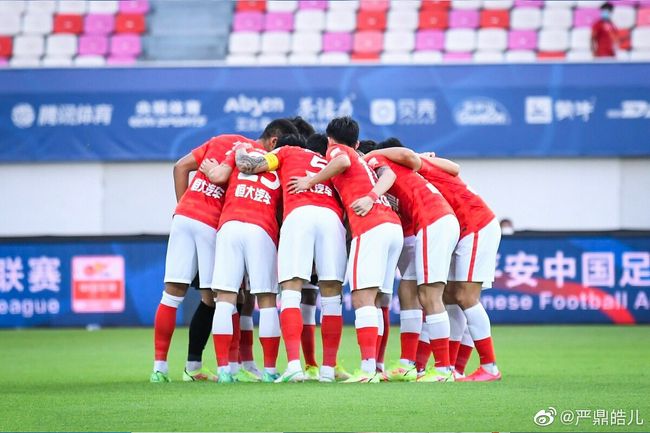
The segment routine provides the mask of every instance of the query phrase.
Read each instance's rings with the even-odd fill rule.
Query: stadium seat
[[[512,0],[484,0],[482,5],[485,10],[507,10],[513,7],[514,1]]]
[[[382,31],[386,29],[386,25],[387,17],[385,11],[366,10],[360,9],[360,10],[357,16],[357,30],[362,31]]]
[[[299,9],[310,10],[326,10],[328,6],[328,1],[326,0],[300,0],[299,3]]]
[[[469,28],[473,29],[479,27],[479,12],[476,10],[451,10],[449,16],[449,28]]]
[[[422,10],[419,14],[419,20],[418,29],[447,29],[449,21],[449,16],[447,10]]]
[[[19,35],[14,38],[13,49],[14,57],[33,57],[38,58],[44,54],[44,37],[37,35]]]
[[[527,63],[536,61],[536,56],[534,51],[530,50],[510,50],[505,53],[505,61],[511,63]]]
[[[83,32],[83,19],[82,15],[72,14],[57,14],[54,18],[54,23],[53,25],[54,33],[66,33],[79,34]]]
[[[410,53],[406,52],[385,52],[381,54],[380,59],[381,63],[386,64],[408,64],[412,62],[412,57]]]
[[[236,11],[249,11],[266,12],[266,0],[237,0],[236,7]]]
[[[79,55],[105,55],[108,51],[108,39],[106,36],[96,35],[83,35],[79,37],[78,45]]]
[[[291,34],[288,32],[272,31],[263,33],[261,37],[261,53],[266,54],[285,54],[289,52],[291,45]]]
[[[332,32],[349,32],[355,30],[356,26],[356,15],[343,11],[329,10],[326,15],[326,23],[325,30]]]
[[[544,1],[544,6],[547,8],[568,9],[570,9],[574,7],[576,2],[575,0],[565,0],[557,1],[552,0],[548,1]],[[583,0],[580,2],[582,3],[585,1]]]
[[[617,6],[614,10],[612,17],[612,20],[614,24],[619,30],[624,29],[629,29],[634,27],[636,19],[636,10],[634,7],[624,6]]]
[[[443,58],[445,61],[456,62],[468,62],[472,60],[473,53],[469,52],[447,52],[443,54]]]
[[[118,12],[119,8],[117,0],[103,0],[101,1],[91,1],[88,6],[88,13],[99,14],[114,14]]]
[[[450,9],[451,3],[449,0],[422,0],[421,5],[421,10],[442,10],[447,11]]]
[[[506,9],[494,9],[492,10],[486,9],[481,11],[480,16],[480,28],[492,27],[508,29],[510,26],[510,11]]]
[[[350,56],[350,60],[355,63],[361,63],[365,62],[372,63],[377,63],[380,59],[380,53],[355,53],[353,52]]]
[[[452,0],[451,3],[452,9],[479,9],[481,6],[481,0]]]
[[[343,32],[326,32],[323,36],[323,51],[328,52],[350,52],[352,49],[353,39],[351,33]]]
[[[88,1],[82,0],[59,0],[56,10],[58,13],[65,14],[85,14],[87,11]]]
[[[646,7],[642,8],[639,8],[637,12],[637,16],[636,25],[639,27],[650,26],[650,7]]]
[[[542,24],[543,28],[548,29],[567,29],[571,27],[572,23],[572,10],[565,8],[549,8],[548,6],[549,2],[547,2],[547,7],[543,11],[542,20]]]
[[[415,47],[416,51],[440,51],[444,49],[445,39],[445,33],[441,31],[435,30],[427,30],[423,31],[416,32],[416,36]]]
[[[0,14],[10,13],[19,15],[23,13],[26,9],[27,1],[23,0],[8,0],[0,2]]]
[[[440,51],[431,50],[429,51],[415,51],[412,55],[412,61],[417,64],[422,64],[439,63],[443,61],[443,57]]]
[[[286,55],[277,53],[261,53],[257,58],[257,63],[265,65],[284,65],[288,63],[288,58]]]
[[[0,58],[8,58],[12,56],[13,48],[13,38],[6,36],[0,36]]]
[[[378,11],[385,12],[389,9],[390,5],[389,0],[361,0],[359,6],[359,11]]]
[[[573,23],[573,27],[591,27],[600,17],[600,10],[591,8],[579,8],[575,10]]]
[[[308,32],[296,32],[292,34],[291,49],[291,53],[302,54],[315,54],[321,51],[322,47],[322,40],[323,38],[320,32]]]
[[[144,33],[145,29],[145,20],[144,15],[135,13],[120,13],[116,15],[115,22],[115,31],[118,33],[135,33],[139,34]]]
[[[313,65],[319,63],[319,58],[318,54],[310,53],[292,53],[288,58],[288,63],[296,65]]]
[[[47,56],[56,57],[71,57],[77,53],[77,37],[74,35],[69,35],[65,34],[59,35],[55,34],[47,37],[46,42],[46,52]]]
[[[41,66],[46,67],[69,67],[73,65],[72,57],[55,57],[45,56],[41,61]]]
[[[574,62],[584,62],[593,60],[593,55],[591,51],[587,50],[569,50],[566,55],[566,60]]]
[[[322,64],[345,64],[349,63],[350,59],[349,54],[340,52],[325,52],[319,55],[319,62]]]
[[[150,8],[148,0],[119,0],[119,12],[127,14],[146,14]]]
[[[264,28],[267,31],[293,31],[293,21],[294,15],[289,12],[268,12],[265,17]]]
[[[570,37],[570,46],[571,50],[579,51],[584,50],[589,51],[591,48],[591,28],[585,27],[580,28],[575,28],[571,30]]]
[[[556,52],[557,51],[566,51],[569,47],[569,36],[567,31],[556,29],[549,30],[543,29],[539,34],[538,47],[540,51]]]
[[[547,60],[551,61],[564,60],[566,56],[566,52],[564,51],[539,51],[537,54],[537,59],[540,60]]]
[[[0,35],[18,35],[21,31],[21,15],[14,13],[10,13],[0,13]]]
[[[508,33],[503,29],[480,29],[477,33],[477,47],[479,50],[500,52],[506,49],[508,45]]]
[[[52,15],[43,13],[28,13],[23,16],[22,30],[24,34],[37,34],[42,35],[51,33],[53,29],[53,19]]]
[[[111,65],[122,66],[131,66],[136,63],[136,61],[135,57],[127,56],[120,56],[112,55],[107,58],[107,64]]]
[[[466,29],[450,29],[445,34],[445,48],[447,52],[454,52],[461,53],[473,51],[476,47],[476,33],[474,30]]]
[[[42,0],[40,1],[27,1],[23,2],[26,3],[24,11],[27,12],[37,12],[53,14],[56,10],[57,4],[56,0]],[[1,4],[6,2],[0,2]]]
[[[542,23],[542,13],[540,9],[534,8],[516,8],[512,11],[510,20],[511,28],[515,30],[535,30],[540,28]]]
[[[130,57],[136,57],[141,53],[142,47],[141,39],[138,35],[124,34],[111,36],[110,45],[110,52],[115,58]]]
[[[294,26],[296,30],[316,31],[320,31],[324,30],[325,26],[325,12],[315,9],[308,9],[302,10],[302,9],[296,12],[294,22]]]
[[[515,9],[522,8],[541,8],[544,4],[544,0],[515,0]]]
[[[282,1],[274,0],[268,0],[266,6],[267,12],[283,12],[292,13],[296,10],[298,6],[298,2],[294,0],[280,0]]]
[[[504,56],[503,52],[499,51],[476,51],[473,55],[473,61],[480,63],[502,63],[504,60]]]
[[[391,0],[391,9],[396,10],[401,10],[418,11],[421,6],[421,0]]]
[[[233,27],[233,31],[237,32],[246,31],[259,32],[263,30],[264,24],[264,14],[260,12],[239,12],[234,14]]]
[[[508,33],[508,50],[535,50],[537,47],[537,42],[538,36],[537,32],[528,30],[515,30]]]
[[[4,68],[8,66],[9,64],[9,60],[7,58],[1,57],[0,58],[0,68]]]
[[[235,32],[230,34],[229,43],[229,51],[233,54],[254,54],[258,52],[260,48],[261,40],[260,33],[256,32]]]
[[[380,53],[383,49],[383,33],[376,31],[361,31],[354,34],[353,39],[353,53],[358,54]]]
[[[359,7],[359,0],[347,0],[345,1],[331,1],[328,3],[330,11],[351,12],[356,11]]]
[[[100,67],[106,65],[106,58],[102,55],[80,55],[75,57],[73,61],[74,66],[81,67]]]
[[[106,35],[112,33],[114,29],[114,15],[106,14],[89,14],[85,16],[84,23],[84,29],[86,34],[97,35]]]
[[[633,30],[631,34],[631,45],[634,50],[643,50],[650,49],[650,27],[638,27]]]
[[[40,58],[36,57],[17,57],[15,56],[10,59],[9,63],[10,67],[15,68],[36,68],[41,66]]]
[[[384,34],[384,44],[383,42],[385,52],[408,52],[412,51],[415,47],[415,33],[411,31],[389,31]]]
[[[417,10],[404,9],[402,10],[396,9],[392,9],[388,12],[387,21],[387,28],[394,30],[408,30],[412,31],[416,29],[418,25],[419,18]]]
[[[257,64],[257,56],[253,55],[237,54],[230,54],[225,59],[227,64],[232,65],[252,65]]]
[[[629,59],[632,61],[646,62],[650,61],[650,50],[632,50],[629,55]]]

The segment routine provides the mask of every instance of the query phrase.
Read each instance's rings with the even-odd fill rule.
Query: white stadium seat
[[[632,47],[636,50],[650,49],[650,27],[637,27],[632,31],[631,38]]]
[[[351,13],[344,11],[332,10],[328,10],[326,17],[326,21],[325,30],[333,32],[349,32],[355,30],[356,26],[356,14]]]
[[[256,32],[234,32],[230,34],[229,45],[229,52],[235,54],[254,54],[258,52],[260,48],[260,34]]]
[[[20,15],[26,10],[26,6],[27,2],[23,0],[5,0],[0,2],[0,15],[7,14],[16,14]]]
[[[97,67],[106,65],[106,60],[104,56],[96,55],[86,55],[84,56],[77,56],[74,60],[74,65],[78,67]]]
[[[52,32],[53,26],[53,18],[51,14],[43,13],[26,13],[23,18],[23,23],[22,27],[25,34],[47,34]]]
[[[571,50],[567,52],[566,59],[567,61],[578,62],[589,61],[593,60],[593,55],[591,51],[587,50]]]
[[[403,51],[410,51],[414,49],[415,45],[415,33],[406,31],[394,31],[390,30],[384,33],[384,50],[388,52]]]
[[[412,62],[412,58],[411,53],[407,52],[386,52],[381,55],[380,59],[381,63],[388,64],[408,64]]]
[[[572,25],[572,9],[556,8],[545,8],[543,11],[543,16],[542,21],[543,27],[548,29],[552,28],[569,29]]]
[[[452,5],[450,6],[454,9],[478,9],[482,6],[482,1],[480,0],[452,0]]]
[[[605,2],[605,0],[578,0],[575,4],[576,7],[587,8],[600,8]]]
[[[280,0],[282,1],[274,0],[269,0],[266,4],[266,10],[270,12],[291,12],[295,11],[298,5],[298,2],[294,0]]]
[[[415,30],[418,26],[419,17],[417,10],[392,10],[388,12],[387,21],[387,29],[396,30]]]
[[[289,64],[300,65],[313,65],[319,63],[319,57],[317,54],[309,53],[293,53],[289,55],[288,60]]]
[[[499,51],[476,51],[473,55],[473,60],[478,63],[502,63],[504,60],[504,56],[503,52]]]
[[[59,0],[57,7],[57,12],[61,13],[72,14],[86,14],[88,6],[88,2],[83,0]]]
[[[629,51],[623,50],[619,50],[616,52],[616,56],[615,56],[617,61],[624,61],[626,62],[631,60],[631,56]]]
[[[632,7],[626,6],[616,6],[613,12],[612,20],[615,26],[620,29],[628,29],[634,27],[636,20],[636,9]]]
[[[230,65],[253,65],[257,64],[257,57],[254,55],[236,54],[232,54],[227,56],[226,63]]]
[[[291,43],[291,34],[288,32],[266,32],[262,34],[261,43],[261,52],[267,54],[285,54],[290,51]]]
[[[419,11],[421,4],[421,2],[417,0],[392,0],[390,4],[390,10],[408,10]]]
[[[37,12],[53,14],[56,10],[57,6],[57,2],[54,0],[41,0],[37,1],[29,1],[27,5],[27,12]]]
[[[450,29],[445,34],[445,47],[447,51],[456,52],[466,52],[473,51],[476,47],[476,33],[474,30],[466,29]]]
[[[441,52],[437,51],[417,51],[412,54],[412,59],[413,63],[418,64],[422,64],[441,63],[443,60],[443,56]]]
[[[73,35],[63,34],[54,34],[47,37],[46,46],[46,52],[48,56],[56,57],[73,56],[77,51],[77,37]]]
[[[576,3],[576,1],[572,0],[548,0],[544,2],[545,6],[545,7],[550,8],[569,9],[574,7]],[[585,3],[587,2],[580,1],[580,3]]]
[[[510,50],[505,53],[505,61],[512,63],[528,63],[536,61],[536,55],[534,51],[526,50]]]
[[[477,33],[477,47],[479,50],[496,51],[504,51],[507,47],[508,39],[507,31],[503,29],[480,29]]]
[[[591,28],[587,27],[579,27],[571,30],[570,41],[570,48],[573,50],[585,50],[589,51],[591,48]]]
[[[347,53],[335,52],[326,52],[319,55],[319,64],[346,64],[350,62],[350,58]]]
[[[288,59],[286,55],[282,54],[272,53],[262,53],[257,58],[257,63],[261,65],[284,65],[288,63]]]
[[[18,35],[21,31],[21,14],[5,12],[0,14],[0,35]]]
[[[47,56],[42,59],[41,64],[44,67],[69,67],[73,65],[72,57],[55,57]]]
[[[322,31],[325,27],[325,12],[320,10],[308,10],[300,10],[295,14],[294,25],[295,30],[318,31]]]
[[[13,51],[15,57],[41,57],[44,53],[44,39],[42,36],[34,35],[19,35],[14,38],[14,44]]]
[[[322,47],[322,34],[319,32],[308,32],[297,32],[293,33],[292,37],[291,46],[291,52],[304,54],[307,53],[317,53],[321,51]]]
[[[483,8],[486,9],[491,9],[500,10],[513,8],[512,7],[514,3],[514,0],[484,0],[483,3]]]
[[[114,0],[104,0],[100,1],[90,1],[88,5],[88,13],[109,14],[115,14],[118,10],[118,1]]]
[[[535,30],[540,28],[542,23],[542,13],[540,9],[534,8],[516,8],[512,10],[510,23],[513,30]]]
[[[347,13],[356,11],[359,7],[359,0],[348,0],[344,1],[328,1],[329,6],[329,10],[336,11],[342,11]]]
[[[631,61],[635,61],[646,62],[650,61],[650,50],[634,50],[630,52],[629,59]]]
[[[18,68],[35,68],[40,67],[40,59],[37,57],[15,57],[15,56],[10,59],[9,64],[11,67]]]
[[[569,38],[567,30],[548,30],[544,29],[539,32],[539,37],[538,46],[539,50],[544,51],[563,51],[568,49],[569,45]]]

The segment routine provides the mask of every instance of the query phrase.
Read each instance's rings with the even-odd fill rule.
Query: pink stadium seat
[[[101,35],[105,35],[111,33],[114,29],[114,15],[108,14],[89,14],[85,16],[84,24],[85,34]]]
[[[636,25],[640,27],[646,26],[650,26],[650,8],[639,8],[637,12],[637,21]]]
[[[457,61],[470,61],[474,58],[473,57],[472,53],[464,52],[446,52],[448,53],[444,53],[443,58],[444,60]]]
[[[266,12],[266,0],[237,0],[236,9],[238,11],[251,11]]]
[[[390,6],[389,0],[361,0],[360,3],[360,8],[359,6],[360,11],[384,11],[384,12],[388,10]]]
[[[506,9],[499,10],[499,9],[490,10],[488,9],[483,9],[480,14],[480,28],[490,28],[494,27],[507,29],[510,25],[510,11]]]
[[[357,29],[361,31],[382,30],[382,31],[386,29],[386,23],[387,19],[386,12],[382,11],[370,10],[360,10],[357,16]]]
[[[433,51],[442,50],[444,46],[444,32],[437,30],[428,30],[424,31],[420,31],[416,33],[415,50],[418,51]]]
[[[111,38],[110,45],[110,53],[116,57],[137,57],[141,52],[141,39],[138,35],[123,34],[119,35],[116,35]]]
[[[341,32],[326,32],[323,36],[323,51],[328,52],[347,52],[351,51],[353,43],[352,42],[353,38],[351,33]]]
[[[260,12],[237,12],[234,16],[233,25],[233,29],[235,32],[244,31],[260,32],[263,28],[264,22],[264,14]]]
[[[149,10],[149,4],[148,0],[120,0],[119,5],[119,12],[123,13],[134,14],[146,14]]]
[[[380,53],[383,49],[383,32],[377,31],[361,31],[354,34],[353,39],[353,52],[361,54],[366,53]]]
[[[299,5],[299,9],[309,9],[326,10],[328,6],[328,4],[327,0],[300,0]]]
[[[122,65],[126,66],[135,64],[136,62],[136,58],[131,56],[111,56],[107,58],[107,64],[116,65]]]
[[[544,2],[543,0],[515,0],[515,7],[531,7],[540,8],[543,6]]]
[[[265,22],[264,27],[266,31],[293,31],[293,24],[294,14],[290,12],[268,12],[265,18]]]
[[[574,11],[574,16],[573,27],[591,27],[593,23],[599,19],[600,15],[599,9],[589,8],[579,8]]]
[[[106,36],[92,35],[82,35],[79,39],[79,55],[105,55],[108,51],[108,39]]]
[[[537,32],[533,31],[516,30],[510,32],[508,36],[508,49],[513,50],[532,50],[537,48]]]
[[[3,57],[0,57],[0,67],[7,67],[9,62],[8,63],[8,59]]]
[[[419,14],[419,22],[418,29],[447,29],[449,22],[449,15],[447,10],[437,10],[433,9],[431,10],[421,10]]]
[[[477,28],[479,23],[479,12],[476,10],[451,10],[449,16],[449,28]]]
[[[422,0],[421,5],[421,10],[448,10],[451,4],[451,0]]]

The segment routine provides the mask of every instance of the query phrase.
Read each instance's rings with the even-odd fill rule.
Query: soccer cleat
[[[348,379],[341,383],[380,383],[380,375],[376,373],[368,373],[364,371],[360,370],[356,370]]]
[[[460,382],[483,382],[498,381],[502,379],[501,372],[494,374],[489,372],[481,366],[477,370],[468,376],[457,380]]]
[[[230,372],[219,372],[218,374],[217,383],[234,383],[235,379],[234,378]]]
[[[169,374],[158,371],[155,371],[151,374],[150,378],[150,382],[153,383],[167,383],[171,382],[171,380],[168,375]]]
[[[250,373],[254,375],[259,379],[261,379],[263,375],[263,373],[254,365],[248,365],[244,364],[242,368]]]
[[[304,373],[300,370],[295,371],[291,372],[287,370],[274,381],[274,383],[279,383],[300,382],[304,382],[305,378]]]
[[[233,375],[233,379],[237,382],[248,383],[260,382],[260,378],[250,371],[246,370],[247,369],[240,368],[237,374]]]
[[[454,379],[457,381],[466,377],[464,374],[455,369],[454,368],[453,373]]]
[[[386,373],[386,375],[390,381],[405,382],[411,382],[417,380],[417,373],[416,369],[414,365],[406,365],[400,362],[397,362],[391,365]]]
[[[184,369],[182,380],[186,382],[199,381],[217,381],[217,376],[213,373],[206,367],[203,367],[197,370],[189,371],[186,369]]]
[[[454,382],[455,380],[452,371],[445,373],[440,372],[434,368],[422,376],[417,378],[417,382],[427,383],[438,382]]]
[[[262,376],[261,381],[261,382],[268,383],[272,383],[276,381],[280,376],[278,373],[270,373],[265,371]]]
[[[344,381],[350,378],[351,374],[345,370],[343,366],[339,364],[338,363],[335,367],[335,379],[340,381]]]
[[[309,381],[318,381],[319,379],[319,369],[317,366],[307,365],[304,371],[304,380]]]

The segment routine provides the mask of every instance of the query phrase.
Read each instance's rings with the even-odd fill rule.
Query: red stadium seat
[[[66,33],[79,34],[83,32],[83,16],[75,14],[59,14],[54,17],[54,21],[53,28],[54,33]]]
[[[510,22],[510,17],[509,10],[490,10],[486,9],[481,11],[480,16],[480,27],[485,28],[490,28],[494,27],[499,28],[509,28]]]
[[[8,36],[0,36],[0,57],[4,58],[8,58],[11,57],[13,48],[13,41],[12,37]]]
[[[145,19],[144,15],[138,14],[117,14],[115,22],[115,29],[117,33],[144,33],[146,27],[145,23]]]
[[[541,51],[537,53],[537,58],[540,60],[564,60],[567,54],[563,51]]]
[[[238,11],[244,11],[251,12],[255,11],[260,12],[266,12],[266,0],[237,0],[236,9]]]
[[[378,11],[360,10],[357,16],[357,29],[361,31],[378,30],[382,31],[386,29],[386,12],[382,11]]]
[[[421,10],[449,10],[451,5],[451,0],[422,0],[421,5]]]
[[[378,53],[353,53],[350,58],[352,61],[361,62],[378,62],[380,59],[380,54]]]
[[[449,22],[449,18],[447,10],[422,10],[419,14],[419,22],[418,29],[447,29]]]
[[[620,48],[624,50],[628,50],[628,52],[631,48],[631,33],[630,29],[618,29],[618,33],[620,45]]]

